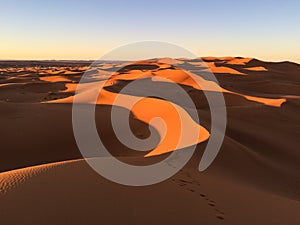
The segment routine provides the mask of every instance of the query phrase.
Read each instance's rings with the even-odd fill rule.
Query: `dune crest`
[[[79,93],[76,97],[76,103],[84,103],[120,106],[132,111],[136,118],[148,124],[151,124],[159,133],[161,137],[161,140],[157,147],[145,156],[152,156],[162,154],[200,143],[206,141],[209,137],[209,132],[202,126],[194,122],[194,121],[184,109],[173,103],[164,100],[152,98],[143,98],[134,96],[119,94],[107,91],[103,89],[101,90],[96,102],[93,102],[93,98],[91,96],[98,92],[99,86],[106,85],[104,81],[82,84],[79,88]],[[73,103],[74,99],[74,95],[66,98],[50,101],[50,103]],[[161,127],[161,123],[153,123],[153,119],[158,117],[163,121],[164,121],[165,127]],[[73,91],[76,85],[70,85],[68,89]],[[181,139],[181,143],[177,141]]]
[[[244,68],[244,69],[252,71],[268,71],[265,67],[261,66],[256,66],[258,67],[250,67]]]
[[[236,58],[228,56],[222,57],[218,57],[209,56],[205,57],[201,57],[202,60],[207,61],[229,61],[234,59]]]
[[[12,189],[13,189],[20,185],[27,180],[39,174],[51,169],[55,167],[58,167],[68,163],[74,163],[72,162],[82,161],[82,159],[77,159],[79,160],[72,160],[56,162],[33,166],[14,170],[9,171],[0,173],[0,197],[5,194]]]
[[[254,59],[252,58],[235,58],[227,62],[227,64],[232,65],[246,65],[248,63],[252,60]]]
[[[172,67],[169,63],[181,63],[181,61],[167,58],[161,59],[138,61],[128,65],[128,63],[121,69],[114,73],[111,73],[112,76],[106,81],[97,81],[80,84],[69,83],[65,84],[67,89],[60,91],[66,93],[75,93],[77,87],[79,91],[76,97],[76,102],[92,104],[107,105],[114,105],[126,108],[132,112],[140,121],[150,124],[157,130],[161,137],[161,141],[146,157],[165,153],[193,145],[205,141],[209,138],[209,132],[203,127],[193,121],[185,110],[178,105],[164,100],[152,98],[143,98],[135,96],[120,94],[103,89],[99,94],[96,103],[91,96],[97,95],[99,87],[111,87],[119,81],[131,81],[139,79],[151,78],[152,82],[173,82],[177,84],[189,86],[201,91],[221,92],[234,95],[240,96],[247,100],[274,107],[281,107],[284,102],[286,102],[286,98],[270,98],[251,96],[236,92],[223,88],[216,83],[212,81],[207,80],[202,77],[191,72]],[[205,65],[214,73],[242,75],[247,75],[233,69],[225,66],[216,66],[214,62],[188,62],[196,67]],[[182,123],[177,123],[183,118],[184,123],[189,125],[192,133],[200,133],[196,141],[191,140],[184,143],[178,143],[173,140],[179,140],[180,131],[183,127]],[[222,60],[229,60],[229,64],[245,65],[252,58],[222,58]],[[73,103],[75,96],[69,96],[61,99],[46,101],[49,103]],[[164,126],[160,123],[154,123],[152,119],[156,117],[162,118],[164,122]],[[117,65],[110,65],[102,64],[101,69],[106,68],[110,69]],[[49,82],[60,81],[55,75],[53,79],[46,78]],[[105,76],[110,76],[109,72],[104,72]],[[92,75],[93,78],[97,78],[97,75]],[[254,69],[261,69],[259,66]],[[123,101],[116,101],[117,98]]]
[[[71,82],[71,80],[65,77],[61,76],[42,76],[44,77],[39,77],[40,80],[48,82]]]
[[[228,90],[219,86],[215,82],[206,80],[201,77],[190,72],[179,69],[169,69],[168,67],[162,66],[165,69],[155,70],[149,70],[143,71],[134,69],[127,72],[123,73],[118,72],[111,77],[106,83],[106,85],[112,85],[114,81],[121,80],[132,80],[141,79],[149,77],[154,81],[156,81],[156,77],[160,77],[179,84],[186,85],[190,86],[198,90],[220,92],[232,94],[236,95],[241,96],[250,101],[252,101],[275,107],[280,107],[285,101],[286,103],[286,98],[271,98],[251,96]],[[216,73],[216,69],[218,72],[243,75],[243,74],[237,71],[230,68],[224,67],[216,67],[214,63],[204,63],[207,64],[212,72]],[[67,83],[66,86],[67,89],[61,92],[74,92],[76,88],[76,84],[71,84]],[[57,103],[62,102],[66,103],[72,100],[71,96],[64,100],[62,99],[51,101]],[[84,84],[87,88],[96,89],[92,87],[96,84],[96,86],[101,84],[95,82],[95,84]],[[151,61],[146,62],[159,66],[161,65]],[[201,62],[194,62],[195,65],[204,64]],[[134,62],[138,65],[137,63],[144,64],[146,61],[141,62]],[[160,82],[162,80],[158,79]]]
[[[265,104],[265,105],[277,107],[281,107],[284,102],[286,102],[286,98],[273,99],[267,98],[263,98],[250,96],[246,95],[241,95],[248,99],[254,101]]]
[[[228,67],[222,66],[216,66],[214,62],[208,62],[206,63],[211,71],[211,72],[216,73],[230,74],[237,75],[245,75],[245,74],[234,69]]]

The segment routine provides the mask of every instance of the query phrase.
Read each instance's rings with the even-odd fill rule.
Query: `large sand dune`
[[[299,110],[300,104],[300,65],[289,62],[264,62],[253,58],[215,57],[204,57],[204,62],[199,59],[175,59],[163,58],[131,63],[112,63],[102,62],[97,70],[88,67],[91,62],[69,61],[17,61],[0,61],[0,116],[1,123],[0,192],[0,224],[184,224],[233,224],[237,225],[272,224],[300,224],[300,174],[299,132],[300,128]],[[72,128],[72,103],[75,97],[85,104],[96,103],[96,122],[99,135],[112,155],[124,162],[135,165],[147,165],[162,160],[173,150],[179,150],[192,145],[196,145],[196,151],[189,163],[176,175],[162,183],[145,187],[127,187],[110,182],[94,172],[82,158],[75,141]],[[200,173],[197,168],[210,134],[211,122],[210,110],[203,91],[212,92],[222,92],[226,101],[228,122],[225,138],[220,152],[213,164],[204,172]],[[157,146],[146,152],[135,151],[125,146],[118,140],[110,123],[112,104],[125,114],[130,111],[129,121],[132,132],[139,138],[144,139],[150,135],[149,124],[156,130]],[[189,106],[178,99],[168,100],[157,98],[153,96],[139,100],[141,96],[154,85],[162,87],[161,92],[172,92],[171,82],[177,83],[193,99],[200,121],[199,125],[189,113]],[[178,146],[177,141],[181,125],[176,122],[179,118],[191,128],[190,133],[199,133],[196,140],[190,140]],[[136,88],[134,94],[127,93],[117,94],[127,85],[136,80],[146,81],[145,85]],[[91,96],[100,85],[105,86],[94,103]],[[84,84],[78,84],[82,75],[87,69],[90,77]],[[151,120],[157,116],[162,117],[165,121],[165,127]],[[214,72],[220,84],[209,79],[208,71]],[[129,103],[140,100],[132,109],[124,102]],[[105,80],[114,70],[118,70],[109,80]],[[105,156],[88,160],[106,160]],[[114,101],[120,97],[124,100],[118,103]],[[76,87],[82,90],[75,96]]]

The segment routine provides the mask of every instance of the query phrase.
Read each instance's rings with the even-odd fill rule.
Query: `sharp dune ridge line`
[[[276,107],[280,107],[286,100],[285,98],[281,98],[277,99],[258,97],[241,94],[236,92],[230,91],[220,87],[219,85],[212,81],[208,81],[190,72],[180,70],[176,72],[180,74],[180,76],[176,75],[176,73],[172,73],[167,71],[162,71],[164,72],[159,71],[156,75],[167,78],[175,82],[192,87],[199,90],[218,92],[228,93],[241,96],[251,101],[253,101],[267,105]],[[166,75],[169,74],[169,76]],[[178,79],[175,78],[178,77]]]
[[[71,82],[71,80],[66,78],[62,76],[46,76],[38,78],[43,81],[50,82]]]
[[[138,96],[123,95],[117,94],[110,91],[102,90],[98,97],[97,101],[93,102],[91,98],[98,90],[99,86],[104,86],[108,87],[121,80],[130,81],[140,79],[151,78],[153,82],[157,81],[162,82],[160,78],[165,78],[164,82],[173,82],[178,84],[192,87],[197,90],[202,91],[221,92],[242,97],[248,101],[251,101],[274,107],[281,107],[283,103],[287,101],[288,95],[281,98],[273,98],[259,97],[243,94],[223,88],[214,82],[205,79],[188,70],[175,69],[171,65],[178,65],[183,67],[187,64],[194,66],[194,69],[200,68],[204,72],[210,71],[217,74],[235,75],[247,76],[247,74],[240,72],[236,69],[254,71],[269,71],[263,66],[249,66],[247,65],[255,59],[249,58],[219,57],[204,57],[203,60],[177,59],[163,58],[152,60],[145,60],[138,62],[120,63],[122,64],[104,63],[99,66],[100,70],[95,70],[86,66],[68,67],[64,66],[58,67],[42,67],[38,66],[34,67],[16,68],[12,67],[0,70],[3,72],[26,72],[31,71],[39,74],[39,80],[44,82],[55,83],[61,82],[67,88],[58,92],[72,94],[65,97],[58,97],[58,99],[42,101],[49,103],[72,103],[74,99],[74,94],[77,88],[80,90],[76,97],[82,103],[109,105],[114,105],[117,97],[124,99],[125,104],[116,105],[130,109],[138,119],[149,124],[156,113],[168,121],[165,128],[159,124],[151,123],[158,131],[162,138],[160,143],[148,156],[165,153],[174,150],[176,144],[174,141],[178,135],[178,130],[182,129],[181,125],[174,127],[173,121],[178,121],[179,118],[184,118],[185,123],[189,124],[193,128],[191,132],[198,132],[199,136],[196,141],[178,145],[179,149],[191,145],[203,142],[209,138],[209,132],[203,127],[195,123],[184,109],[180,106],[164,100],[159,99],[149,98],[142,100]],[[100,81],[113,73],[105,70],[118,67],[121,68],[132,64],[144,66],[145,65],[156,66],[156,69],[130,69],[124,72],[117,71],[107,82]],[[78,85],[71,77],[83,73],[85,70],[93,73],[92,77],[95,81]],[[132,109],[127,107],[129,102],[138,102]],[[13,85],[17,82],[0,84],[3,87]],[[155,112],[152,111],[154,104],[159,111]]]
[[[238,71],[234,69],[224,66],[216,66],[214,62],[208,62],[205,64],[207,64],[209,68],[208,67],[208,71],[211,71],[213,73],[221,73],[226,74],[241,75],[245,75],[245,74]]]
[[[252,71],[268,71],[265,67],[261,66],[256,66],[258,67],[250,67],[244,68],[244,69]]]
[[[159,133],[162,139],[158,146],[145,156],[153,156],[169,152],[206,141],[209,137],[209,132],[204,127],[197,124],[183,108],[173,103],[164,100],[152,98],[143,98],[110,92],[103,89],[100,93],[95,104],[111,105],[120,106],[132,111],[136,118],[154,127]],[[78,89],[80,94],[76,96],[76,103],[87,103],[94,104],[92,96],[98,93],[99,86],[105,85],[104,81],[85,84],[82,85],[82,89]],[[51,101],[53,103],[73,103],[74,99],[74,95],[67,98]],[[150,123],[155,116],[160,118],[165,122],[165,127],[159,122]],[[68,90],[74,90],[75,85],[69,85]],[[198,134],[198,137],[194,138],[192,134]],[[178,140],[182,140],[183,142],[178,143]],[[117,97],[119,101],[115,101]]]
[[[0,173],[0,198],[1,200],[1,195],[5,195],[8,191],[17,187],[27,180],[31,178],[47,171],[53,168],[65,165],[66,164],[75,162],[83,160],[84,159],[79,159],[77,160],[72,160],[57,162],[45,164],[18,169]]]
[[[129,80],[143,79],[149,77],[154,81],[158,78],[164,78],[168,81],[192,87],[199,90],[228,93],[241,96],[249,100],[265,104],[271,106],[279,107],[287,100],[284,98],[274,99],[250,96],[237,93],[222,88],[214,82],[206,80],[190,72],[177,69],[169,69],[170,65],[165,63],[182,64],[180,60],[165,59],[161,59],[156,61],[147,61],[135,62],[135,64],[142,64],[155,65],[162,70],[149,70],[143,71],[134,69],[127,72],[114,74],[107,82],[101,81],[82,84],[76,86],[76,84],[66,84],[66,89],[62,92],[73,92],[78,88],[77,102],[94,104],[115,105],[131,110],[138,119],[148,124],[150,123],[151,119],[155,117],[155,113],[166,122],[166,127],[163,127],[159,124],[152,123],[152,125],[159,133],[161,137],[161,141],[158,146],[145,156],[158,155],[206,141],[209,137],[209,132],[202,126],[196,124],[189,116],[184,109],[177,105],[163,100],[149,98],[142,100],[138,97],[113,93],[102,89],[96,102],[91,101],[91,96],[96,96],[99,87],[112,85],[114,81],[123,80]],[[207,63],[212,72],[218,72],[242,75],[242,73],[226,67],[216,67],[214,63]],[[191,130],[182,132],[184,140],[189,139],[191,133],[199,133],[197,140],[185,141],[185,144],[176,142],[181,135],[181,130],[183,127],[183,123],[190,126]],[[74,99],[72,95],[64,99],[50,101],[50,103],[72,103]],[[250,58],[246,60],[231,60],[236,64],[249,62]],[[117,97],[124,99],[116,104],[115,100]],[[138,102],[132,109],[132,102]],[[103,66],[100,69],[108,68],[112,68]],[[58,78],[54,77],[57,82],[60,81]],[[53,80],[49,79],[50,83]],[[179,123],[181,118],[182,123]]]
[[[248,100],[257,102],[276,107],[280,107],[286,100],[286,98],[274,99],[250,96],[230,91],[220,87],[219,85],[212,81],[208,81],[188,71],[170,68],[170,65],[165,63],[182,64],[180,60],[164,59],[154,61],[143,61],[133,63],[136,65],[153,65],[158,67],[158,69],[141,71],[141,70],[133,69],[124,73],[120,72],[114,73],[108,81],[100,81],[88,83],[84,83],[79,85],[73,84],[66,84],[66,89],[62,92],[73,92],[78,88],[77,102],[84,103],[110,105],[114,105],[126,108],[132,111],[137,118],[145,123],[149,124],[153,118],[158,116],[162,118],[165,123],[166,128],[159,123],[150,124],[160,133],[161,141],[156,148],[146,155],[146,157],[162,154],[203,142],[209,138],[209,132],[202,126],[195,123],[184,109],[173,103],[163,100],[151,98],[142,99],[139,97],[114,93],[103,89],[100,93],[95,103],[92,96],[98,95],[99,87],[109,87],[119,80],[128,80],[128,81],[147,78],[151,78],[154,82],[158,79],[158,81],[163,81],[159,78],[164,78],[164,81],[171,82],[192,87],[199,90],[228,93],[244,97]],[[243,75],[232,69],[225,67],[216,67],[214,63],[207,63],[212,72],[217,71],[224,73]],[[47,103],[73,103],[75,96],[70,96],[66,98],[50,101]],[[242,60],[231,60],[230,62],[237,64],[244,64],[252,59]],[[198,138],[196,139],[191,138],[193,133],[199,133]],[[185,126],[189,126],[190,130],[186,129],[184,132],[180,132]],[[186,141],[183,143],[178,143],[179,137]],[[115,101],[117,97],[123,101]],[[133,102],[137,102],[136,104],[132,109]],[[101,69],[111,67],[101,66]],[[52,82],[51,78],[49,81]]]
[[[251,61],[252,60],[254,59],[252,58],[235,58],[233,59],[228,61],[227,64],[236,65],[245,65]]]
[[[156,77],[160,77],[182,85],[187,85],[199,90],[220,92],[233,94],[238,95],[244,97],[249,100],[275,107],[280,107],[286,100],[285,98],[281,98],[275,99],[271,98],[259,97],[247,95],[231,91],[221,87],[213,81],[208,81],[188,71],[184,71],[179,69],[175,70],[166,68],[167,69],[152,72],[150,71],[132,70],[127,73],[123,74],[119,74],[112,76],[111,81],[118,80],[130,80],[141,79],[151,77],[154,82]],[[221,68],[216,70],[223,72],[221,73],[237,74],[241,75],[242,73],[226,67],[225,71],[222,67],[217,67],[213,64],[207,63],[212,72],[214,72],[214,68]],[[63,92],[73,92],[76,88],[76,84],[66,84],[66,90],[63,90]],[[94,83],[97,85],[91,84],[86,84],[87,88],[95,89],[99,83]],[[59,100],[51,101],[57,103],[62,102],[66,103],[67,102],[71,103],[69,98],[66,100]],[[261,67],[255,67],[255,69],[263,70]],[[201,87],[195,82],[196,81],[201,84]],[[244,62],[247,60],[242,60],[240,61]],[[191,63],[194,64],[198,63]]]

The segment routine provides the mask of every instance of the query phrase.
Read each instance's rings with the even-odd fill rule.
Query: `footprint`
[[[221,220],[224,220],[224,216],[221,214],[216,214],[216,217]]]
[[[184,179],[179,179],[180,182],[192,184],[192,181],[182,180]]]
[[[198,181],[192,178],[189,173],[184,173],[187,179],[181,179],[183,178],[176,180],[177,179],[172,179],[172,181],[176,182],[179,186],[184,187],[185,190],[196,193],[198,189],[194,189],[193,187],[197,187],[199,188],[201,186],[198,182]],[[215,211],[215,215],[217,219],[221,220],[225,220],[225,213],[218,209],[216,205],[216,202],[209,198],[206,194],[202,192],[202,193],[199,194],[199,197],[204,198],[208,205]],[[183,172],[182,170],[181,174]]]
[[[216,205],[212,202],[210,202],[207,204],[213,207]]]

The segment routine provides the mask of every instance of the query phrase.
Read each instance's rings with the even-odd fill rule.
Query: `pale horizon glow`
[[[286,1],[257,0],[245,2],[231,0],[199,1],[190,1],[178,2],[169,0],[145,2],[130,0],[125,2],[115,1],[96,1],[92,0],[69,2],[64,2],[55,0],[45,2],[34,0],[23,1],[9,0],[1,1],[0,16],[1,35],[0,40],[0,60],[98,60],[102,55],[119,46],[134,42],[148,40],[169,42],[187,49],[200,57],[207,56],[223,57],[228,56],[236,56],[256,58],[267,61],[291,61],[300,63],[300,16],[298,12],[300,8],[300,2],[290,0]]]

